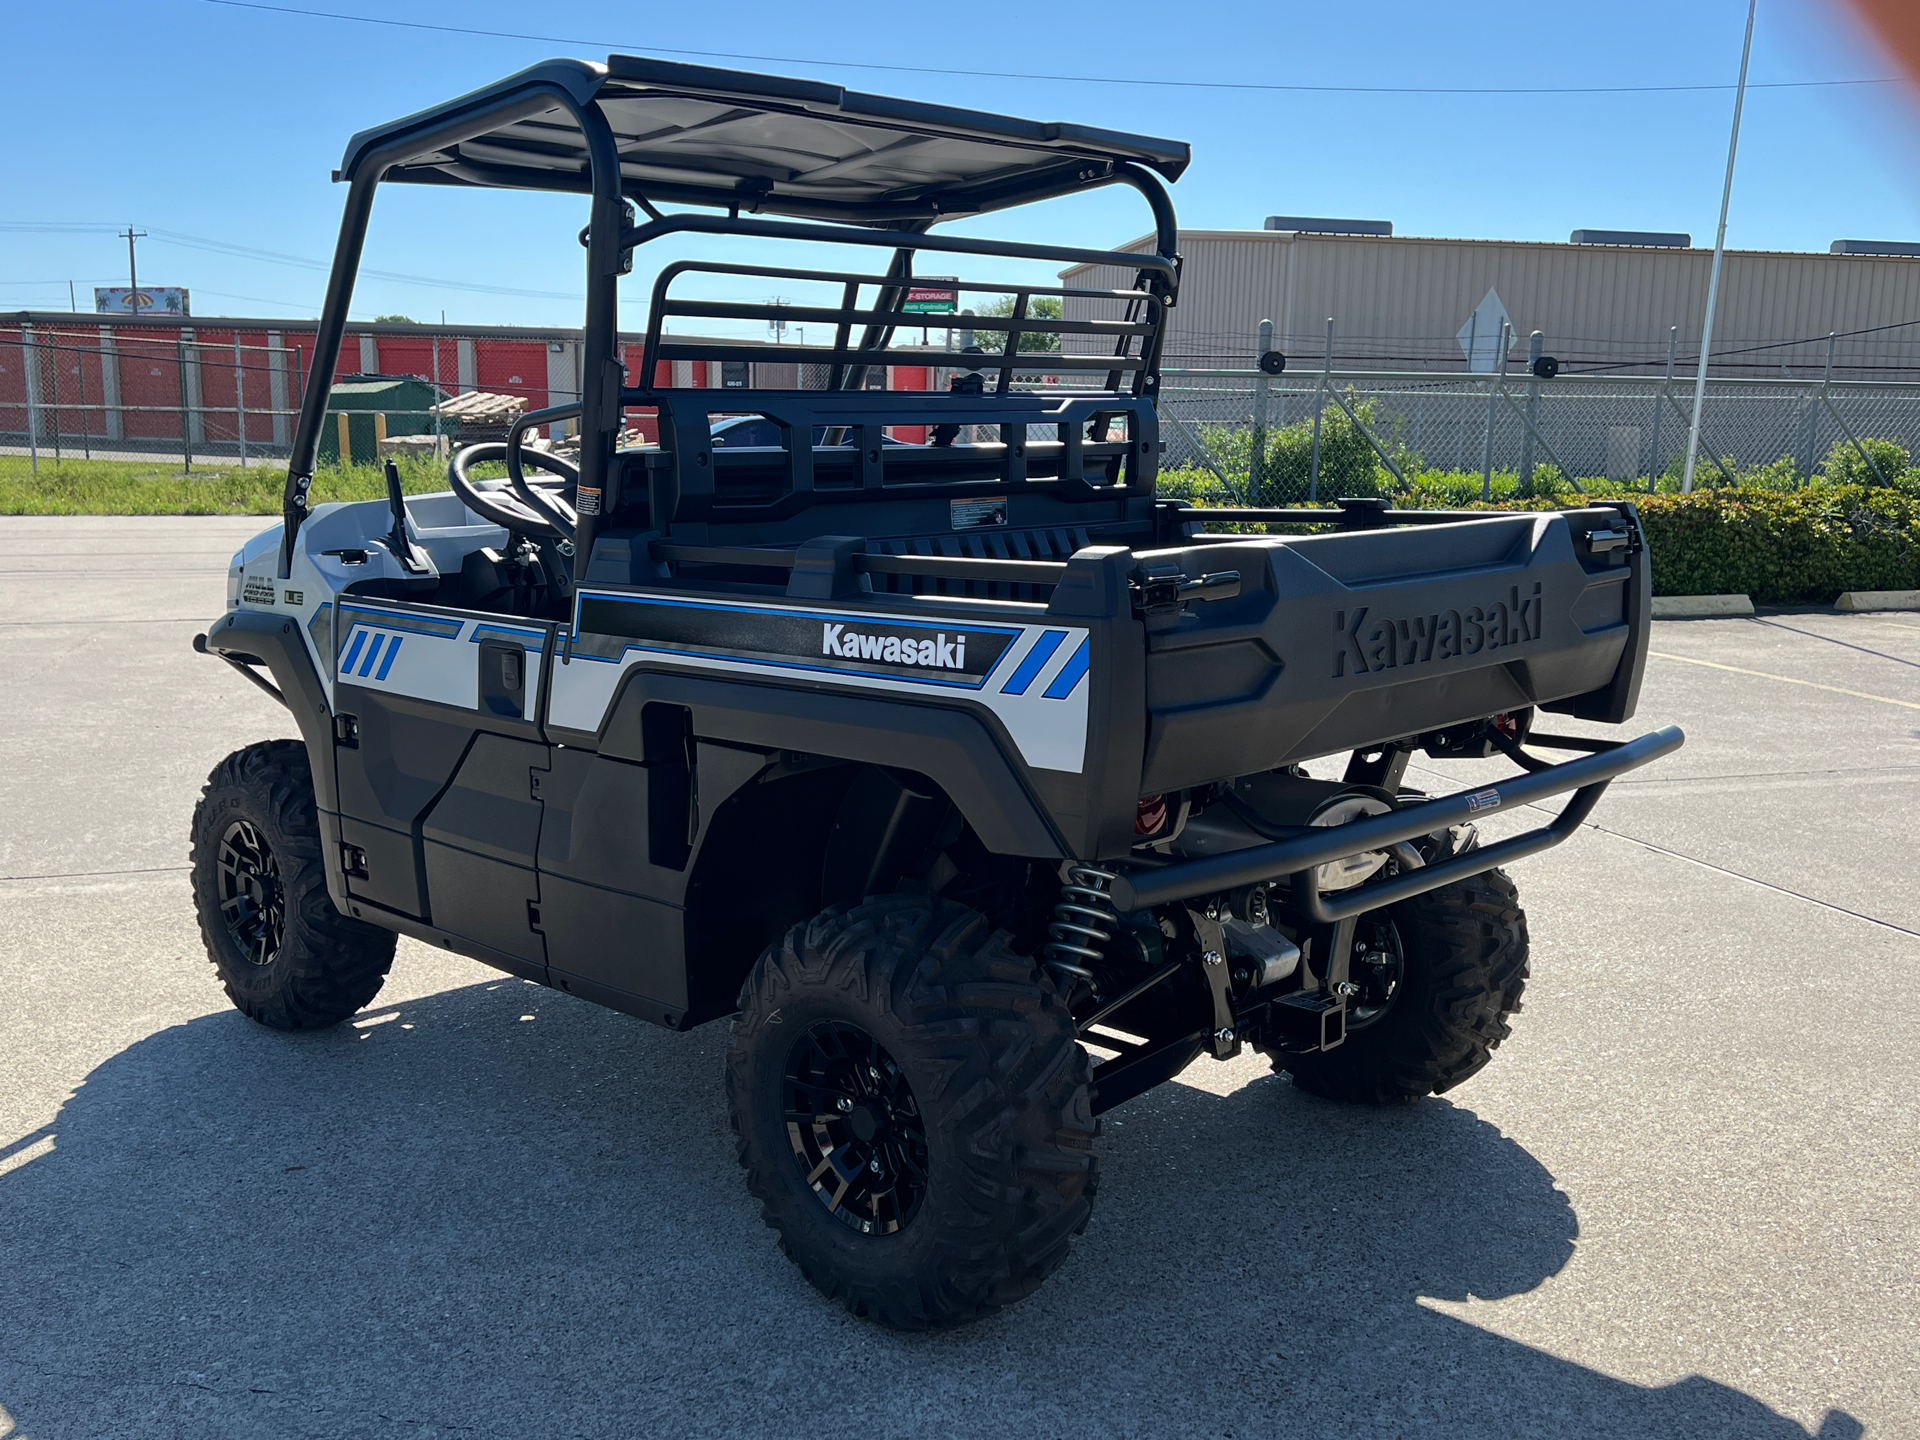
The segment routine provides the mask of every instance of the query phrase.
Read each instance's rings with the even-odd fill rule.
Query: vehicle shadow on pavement
[[[1697,1376],[1655,1389],[1621,1381],[1422,1306],[1415,1297],[1496,1299],[1533,1289],[1568,1265],[1579,1229],[1569,1203],[1537,1160],[1466,1109],[1441,1099],[1391,1112],[1352,1111],[1307,1098],[1276,1077],[1223,1096],[1170,1084],[1109,1117],[1100,1206],[1073,1259],[1029,1302],[962,1331],[903,1337],[851,1319],[808,1289],[761,1226],[733,1161],[720,1087],[725,1024],[680,1037],[505,978],[371,1010],[354,1025],[314,1035],[276,1035],[224,1011],[159,1032],[99,1065],[47,1129],[0,1152],[27,1159],[0,1177],[0,1435],[10,1414],[24,1440],[131,1435],[329,1436],[740,1434],[1368,1436],[1805,1438],[1811,1433],[1740,1391]],[[1818,1440],[1858,1440],[1860,1424],[1829,1411]]]

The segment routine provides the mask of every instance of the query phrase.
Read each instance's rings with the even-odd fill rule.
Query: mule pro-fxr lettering
[[[1397,617],[1373,614],[1368,607],[1334,612],[1334,627],[1339,636],[1332,658],[1333,678],[1462,659],[1540,639],[1543,601],[1539,582],[1524,596],[1518,586],[1509,587],[1508,597],[1490,604]]]

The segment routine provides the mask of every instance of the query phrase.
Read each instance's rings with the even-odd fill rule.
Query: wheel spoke
[[[217,875],[222,916],[236,949],[254,965],[267,965],[276,958],[284,932],[285,911],[278,871],[271,852],[252,823],[244,820],[231,823],[217,846]]]
[[[925,1125],[903,1070],[873,1037],[855,1024],[835,1020],[817,1024],[795,1039],[785,1067],[782,1116],[800,1173],[830,1214],[864,1234],[894,1233],[911,1220],[928,1191]]]
[[[788,1110],[783,1115],[784,1121],[819,1126],[824,1126],[844,1118],[836,1112],[820,1112]]]

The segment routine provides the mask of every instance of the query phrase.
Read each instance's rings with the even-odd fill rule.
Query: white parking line
[[[1719,670],[1778,681],[1912,709],[1920,710],[1920,702],[1913,702],[1800,679],[1662,652],[1648,650],[1648,654],[1653,657],[1713,668]]]

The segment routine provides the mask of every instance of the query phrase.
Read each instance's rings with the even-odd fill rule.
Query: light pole
[[[1724,246],[1737,147],[1757,4],[1757,0],[1749,0],[1749,5],[1724,184],[1704,321],[1692,419],[1682,489],[1683,493],[1691,493],[1700,435],[1702,411],[1708,370],[1710,343],[1724,256]]]

